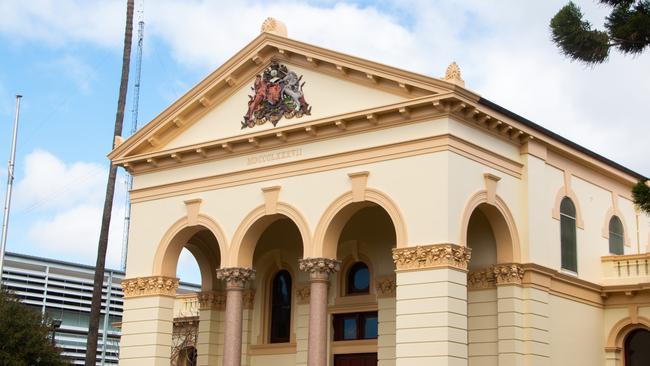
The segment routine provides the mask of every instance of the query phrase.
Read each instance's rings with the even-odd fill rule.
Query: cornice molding
[[[471,255],[471,249],[466,247],[453,244],[437,244],[435,245],[421,246],[401,248],[394,248],[392,257],[398,271],[445,267],[449,267],[466,271]]]
[[[149,296],[167,296],[176,297],[176,290],[179,285],[179,278],[174,278],[162,276],[151,276],[149,277],[140,277],[122,280],[121,284],[125,298],[129,298]]]

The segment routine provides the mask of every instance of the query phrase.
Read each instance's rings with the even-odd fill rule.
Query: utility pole
[[[130,137],[137,131],[138,125],[139,100],[140,94],[143,44],[144,30],[143,12],[142,8],[138,12],[139,21],[138,24],[138,35],[135,77],[133,103],[131,113],[132,111],[132,124],[130,132]],[[121,258],[121,270],[126,271],[126,265],[128,249],[128,238],[130,226],[130,216],[131,210],[130,197],[130,193],[133,183],[133,177],[127,172],[126,182],[125,199],[125,212]],[[140,2],[141,7],[144,2]]]
[[[4,259],[8,230],[8,226],[12,193],[14,174],[15,161],[17,136],[19,120],[21,95],[16,95],[16,102],[15,117],[13,127],[13,132],[10,156],[8,167],[8,173],[7,186],[3,216],[2,233],[0,241],[0,289],[2,286],[2,278]]]

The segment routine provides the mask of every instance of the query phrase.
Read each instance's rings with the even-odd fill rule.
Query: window
[[[364,339],[376,339],[378,334],[378,323],[377,312],[365,312],[361,313],[356,313],[334,314],[334,341],[342,341]]]
[[[368,294],[370,285],[370,275],[368,267],[365,263],[361,262],[356,262],[349,270],[347,276],[347,295],[362,294]]]
[[[281,343],[290,341],[291,317],[291,276],[289,272],[285,270],[280,270],[273,279],[271,294],[271,309],[270,340],[271,343]]]
[[[577,271],[576,219],[576,210],[572,201],[567,196],[561,201],[560,210],[561,240],[561,268],[575,272]]]
[[[623,226],[621,220],[617,216],[613,216],[610,220],[609,225],[609,252],[613,254],[620,255],[624,255],[624,237]]]
[[[624,346],[625,356],[625,366],[644,366],[650,364],[650,349],[647,344],[650,344],[650,331],[643,329],[638,329],[633,331],[626,337]]]

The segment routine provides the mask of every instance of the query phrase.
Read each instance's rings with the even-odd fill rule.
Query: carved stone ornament
[[[464,81],[461,76],[461,72],[459,67],[457,63],[456,62],[452,62],[448,67],[445,74],[444,80],[458,85],[464,86]]]
[[[284,23],[272,17],[266,18],[261,27],[261,33],[271,33],[282,36],[287,37],[287,29]]]
[[[244,288],[247,282],[254,279],[256,271],[251,268],[234,267],[230,268],[221,268],[216,270],[217,279],[223,280],[226,282],[227,288]]]
[[[375,287],[378,298],[388,298],[395,297],[396,293],[396,280],[394,276],[387,277],[383,277],[375,279]]]
[[[129,279],[124,279],[121,283],[125,298],[144,296],[154,296],[158,295],[171,296],[176,296],[176,290],[179,285],[179,278],[174,278],[162,276],[151,276],[149,277],[141,277]]]
[[[290,71],[286,66],[273,61],[268,68],[256,77],[252,87],[253,95],[249,95],[248,109],[241,123],[241,129],[250,128],[270,122],[275,126],[282,117],[289,119],[296,118],[311,114],[311,108],[305,99],[303,91],[304,82],[302,82],[302,75],[298,76],[294,71]]]
[[[221,310],[225,309],[226,293],[219,291],[206,291],[197,293],[197,299],[199,303],[199,308],[203,310],[212,309],[217,310]]]
[[[452,267],[465,270],[471,257],[471,249],[465,247],[452,244],[438,244],[440,245],[421,246],[393,249],[393,259],[396,266],[397,270],[405,270],[425,268],[446,267]]]
[[[302,283],[304,284],[300,284],[297,286],[296,295],[297,293],[298,304],[307,304],[309,303],[310,295],[310,284],[308,283],[306,284]]]
[[[497,284],[521,284],[524,276],[524,270],[521,265],[517,264],[501,264],[493,266],[493,273]]]
[[[468,277],[467,281],[469,290],[488,289],[495,288],[496,284],[495,277],[494,278],[493,266],[485,269],[473,271],[468,273]]]
[[[341,262],[338,260],[326,258],[307,258],[299,260],[299,270],[307,272],[311,274],[317,273],[328,274],[328,275],[339,271],[340,269]]]

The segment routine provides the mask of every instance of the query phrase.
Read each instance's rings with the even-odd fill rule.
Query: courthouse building
[[[649,217],[635,209],[629,191],[642,176],[493,103],[465,87],[458,66],[452,63],[442,78],[424,76],[292,40],[281,23],[268,18],[259,36],[126,141],[119,139],[108,157],[134,174],[131,227],[124,293],[120,365],[168,365],[170,361],[178,256],[185,247],[195,256],[201,271],[196,358],[198,365],[253,366],[294,365],[326,366],[515,365],[650,365],[650,332]]]

